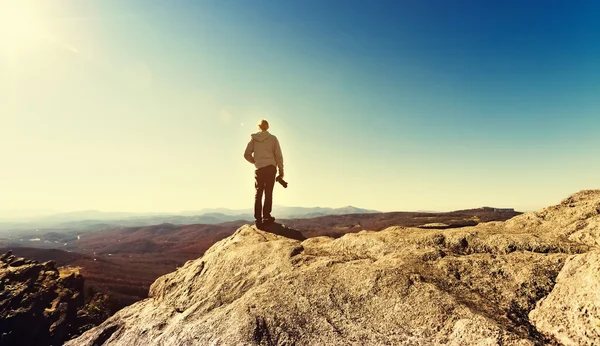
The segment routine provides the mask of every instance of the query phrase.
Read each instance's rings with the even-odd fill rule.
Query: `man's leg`
[[[272,198],[275,181],[276,175],[276,166],[268,166],[265,175],[265,199],[263,211],[263,220],[273,223],[274,219],[271,215],[273,200]]]
[[[255,194],[254,213],[254,217],[257,225],[262,224],[262,197],[264,189],[264,180],[260,171],[261,170],[255,170]]]

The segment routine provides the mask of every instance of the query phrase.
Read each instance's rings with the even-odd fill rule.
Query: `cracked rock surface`
[[[318,237],[300,241],[261,231],[244,225],[231,236],[213,245],[201,258],[188,262],[181,268],[156,280],[150,289],[149,298],[124,308],[99,326],[70,341],[67,345],[516,345],[594,345],[600,343],[600,258],[598,247],[600,243],[600,189],[576,193],[557,205],[518,216],[505,222],[492,222],[470,227],[443,230],[393,227],[377,232],[364,231],[339,238]]]
[[[9,252],[0,257],[0,345],[60,345],[77,334],[79,325],[75,323],[78,309],[83,303],[83,278],[77,274],[61,277],[53,261],[40,263],[22,258],[17,258]]]

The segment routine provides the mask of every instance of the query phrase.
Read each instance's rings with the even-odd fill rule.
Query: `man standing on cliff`
[[[269,127],[269,123],[263,119],[258,124],[259,132],[252,134],[249,142],[244,153],[244,158],[249,162],[255,165],[255,192],[254,215],[256,225],[258,227],[275,222],[275,218],[271,216],[272,206],[272,198],[273,190],[276,178],[276,171],[278,168],[280,178],[284,177],[282,153],[278,139],[273,135],[268,132]],[[262,203],[263,191],[265,195],[264,207]]]

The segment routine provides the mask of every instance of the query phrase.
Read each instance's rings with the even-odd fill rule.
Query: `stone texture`
[[[76,318],[78,308],[83,304],[83,278],[76,274],[61,278],[53,262],[40,263],[15,257],[9,253],[0,257],[0,345],[61,345],[67,340],[78,334],[74,322]]]
[[[562,343],[598,344],[599,340],[593,325],[600,300],[598,296],[597,228],[600,211],[600,191],[583,191],[566,199],[558,205],[516,217],[506,222],[490,222],[471,227],[442,230],[394,227],[378,232],[363,231],[338,238],[318,237],[300,241],[261,231],[244,225],[236,233],[212,246],[201,258],[188,262],[177,271],[159,278],[150,288],[149,298],[123,309],[100,325],[66,345],[403,345],[550,345]]]
[[[0,346],[29,345],[35,346],[56,345],[62,345],[66,341],[103,322],[109,316],[109,312],[112,307],[106,295],[99,293],[91,295],[84,300],[84,278],[77,272],[56,267],[55,261],[49,261],[42,263],[29,259],[17,258],[10,252],[0,256]]]
[[[600,345],[600,251],[594,251],[570,258],[557,278],[556,285],[550,294],[539,302],[537,308],[532,311],[529,316],[539,330],[554,336],[564,345]]]

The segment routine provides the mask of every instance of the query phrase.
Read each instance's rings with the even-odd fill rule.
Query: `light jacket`
[[[283,175],[283,158],[282,153],[278,139],[267,131],[261,131],[251,135],[251,139],[248,144],[244,153],[244,158],[249,162],[254,164],[257,170],[258,169],[271,165],[277,166],[279,171],[279,175]]]

